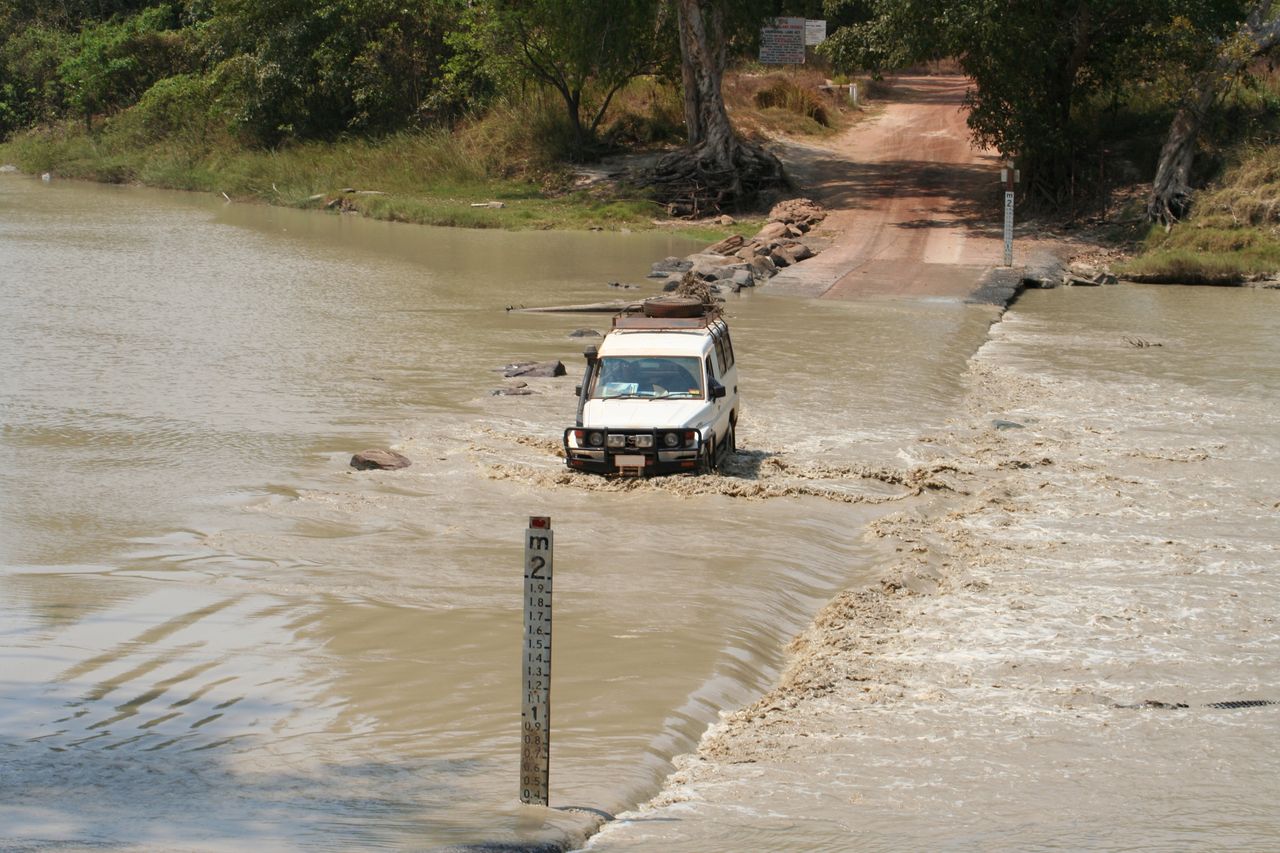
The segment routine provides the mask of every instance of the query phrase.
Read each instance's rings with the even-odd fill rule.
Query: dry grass
[[[1216,284],[1232,284],[1272,276],[1280,270],[1280,145],[1252,145],[1241,149],[1216,185],[1196,195],[1192,217],[1167,232],[1155,227],[1147,237],[1142,255],[1118,268],[1117,273],[1137,280]]]
[[[817,70],[805,69],[798,71],[770,71],[742,70],[725,76],[723,91],[730,116],[739,131],[749,136],[774,134],[793,135],[826,135],[847,126],[855,112],[846,95],[842,90],[824,90],[819,88],[827,83],[825,75]]]
[[[1239,158],[1239,162],[1225,173],[1220,184],[1213,189],[1202,193],[1196,201],[1196,219],[1205,225],[1271,227],[1280,224],[1280,146],[1252,146]]]

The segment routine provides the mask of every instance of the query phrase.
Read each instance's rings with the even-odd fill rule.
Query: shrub
[[[58,72],[69,106],[75,109],[88,124],[96,113],[116,110],[132,104],[156,81],[183,70],[185,63],[185,43],[182,35],[171,28],[175,23],[172,9],[156,6],[133,17],[86,26],[79,32],[78,41],[58,66]]]
[[[229,120],[222,107],[216,83],[210,76],[182,74],[160,80],[145,92],[136,104],[110,120],[106,131],[126,143],[141,146],[166,140],[202,151],[224,138],[227,134]]]
[[[789,80],[779,80],[755,93],[754,100],[757,107],[764,108],[781,108],[793,113],[810,119],[825,127],[831,127],[831,120],[827,110],[817,93],[806,88],[802,88]]]

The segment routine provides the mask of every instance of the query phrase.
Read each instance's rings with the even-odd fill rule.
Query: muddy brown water
[[[646,799],[719,713],[755,698],[776,676],[786,643],[834,591],[863,579],[876,556],[861,535],[868,520],[903,505],[915,436],[945,421],[959,397],[965,361],[982,343],[994,310],[955,302],[823,304],[751,293],[728,304],[743,380],[742,450],[726,475],[625,484],[566,474],[554,448],[572,417],[582,343],[567,333],[602,319],[507,314],[505,305],[595,301],[615,295],[606,281],[642,282],[650,261],[700,245],[660,234],[491,233],[424,228],[218,202],[204,197],[7,176],[0,180],[0,726],[0,846],[33,848],[278,849],[427,848],[486,842],[529,843],[571,837],[590,822],[580,813],[517,804],[521,531],[531,513],[552,516],[558,542],[552,803],[615,813]],[[534,396],[492,397],[503,363],[521,359],[564,359],[569,377],[528,381]],[[392,445],[414,461],[402,472],[352,472],[352,451]]]
[[[594,851],[709,851],[714,850],[1199,851],[1280,849],[1280,785],[1276,772],[1280,687],[1280,578],[1280,436],[1280,292],[1245,289],[1123,286],[1028,292],[1013,306],[969,364],[970,393],[937,444],[975,474],[937,512],[901,526],[923,552],[938,548],[947,582],[938,594],[890,598],[907,616],[901,625],[847,624],[838,636],[856,651],[860,634],[874,637],[874,659],[831,666],[852,681],[832,696],[771,695],[782,711],[771,720],[722,723],[703,762],[690,761],[651,805],[611,824],[588,844]],[[995,430],[994,418],[1023,424]]]

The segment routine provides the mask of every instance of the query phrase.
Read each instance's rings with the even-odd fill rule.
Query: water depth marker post
[[[550,703],[552,614],[553,536],[550,517],[530,517],[525,537],[523,631],[523,684],[520,795],[522,803],[547,806],[548,802],[550,750]]]
[[[1011,267],[1013,258],[1013,224],[1014,214],[1015,184],[1020,180],[1020,174],[1012,160],[1006,161],[1005,166],[1001,171],[1001,180],[1005,187],[1004,198],[1004,266]]]

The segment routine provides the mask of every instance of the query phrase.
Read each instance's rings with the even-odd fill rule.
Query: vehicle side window
[[[725,351],[724,341],[721,335],[714,335],[713,337],[715,348],[716,359],[719,367],[719,371],[718,375],[722,376],[727,372],[728,366]]]
[[[727,364],[730,368],[735,364],[735,360],[731,341],[727,327],[722,333],[723,343]]]

